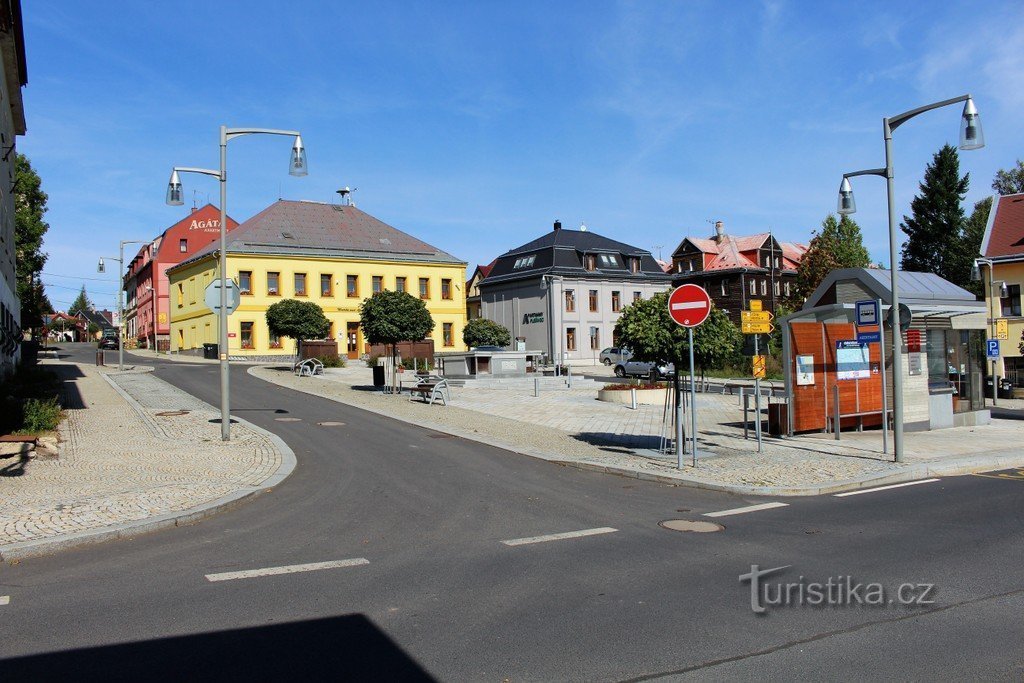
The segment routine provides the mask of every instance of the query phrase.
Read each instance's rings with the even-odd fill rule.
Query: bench
[[[883,416],[883,428],[889,426],[884,424],[887,421],[889,410],[885,411],[886,415],[883,415],[883,410],[872,410],[855,412],[841,413],[838,417],[839,422],[845,418],[857,418],[857,432],[863,432],[863,417],[876,415]],[[837,428],[837,417],[835,414],[826,416],[826,431],[834,433],[836,440],[840,440],[840,434],[841,430]]]
[[[294,369],[296,376],[307,376],[322,375],[324,371],[324,364],[319,360],[315,358],[308,358],[295,364]]]
[[[411,400],[415,400],[417,396],[421,397],[423,401],[431,405],[438,399],[445,407],[450,400],[450,394],[447,379],[433,375],[429,375],[421,378],[419,382],[410,388]]]

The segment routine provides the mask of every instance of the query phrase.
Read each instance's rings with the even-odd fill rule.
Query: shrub
[[[25,402],[24,409],[23,425],[19,433],[32,434],[54,430],[61,420],[62,412],[61,407],[56,398],[49,399],[30,399]]]
[[[341,368],[346,366],[346,360],[340,356],[318,356],[317,359],[323,364],[325,368]]]
[[[410,358],[403,358],[400,364],[401,367],[408,370],[423,369],[425,363],[427,370],[433,370],[433,363],[426,359]]]
[[[378,354],[376,355],[370,355],[365,361],[368,367],[377,367],[378,361],[381,356]]]

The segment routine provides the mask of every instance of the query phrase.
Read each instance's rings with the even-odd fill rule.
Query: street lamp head
[[[976,282],[981,280],[981,273],[978,261],[976,260],[972,263],[971,274],[971,280]]]
[[[105,273],[105,266],[104,259],[100,256],[97,267],[97,272],[100,273]]]
[[[301,139],[301,135],[296,135],[291,154],[290,168],[289,171],[290,175],[300,177],[307,175],[307,165],[306,152]]]
[[[962,119],[959,146],[960,150],[970,150],[979,149],[985,146],[984,137],[980,120],[980,117],[972,99],[968,98],[965,103],[962,115]]]
[[[1009,297],[1008,287],[1005,281],[1002,281],[1000,288],[1000,297],[1005,299]]]
[[[841,183],[838,200],[837,210],[838,214],[845,216],[856,212],[856,206],[851,184],[845,176]]]
[[[166,204],[173,206],[180,206],[184,204],[182,193],[182,186],[178,174],[176,170],[173,170],[168,185],[166,195]]]

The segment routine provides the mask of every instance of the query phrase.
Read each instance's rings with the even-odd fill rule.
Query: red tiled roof
[[[996,197],[989,220],[982,246],[982,254],[986,257],[998,257],[1019,256],[1024,257],[1024,193]]]

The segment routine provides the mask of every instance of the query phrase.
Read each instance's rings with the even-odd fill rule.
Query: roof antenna
[[[586,232],[588,228],[587,227],[584,222],[581,221],[581,223],[579,229],[582,232]]]
[[[662,249],[664,245],[657,245],[652,248],[658,250],[658,260],[661,261],[662,259]]]
[[[193,205],[192,210],[194,213],[197,209],[197,195],[200,193],[195,189],[193,189]]]
[[[351,189],[347,186],[335,191],[340,197],[343,206],[350,206],[355,207],[356,205],[351,195],[355,191],[359,188]]]

